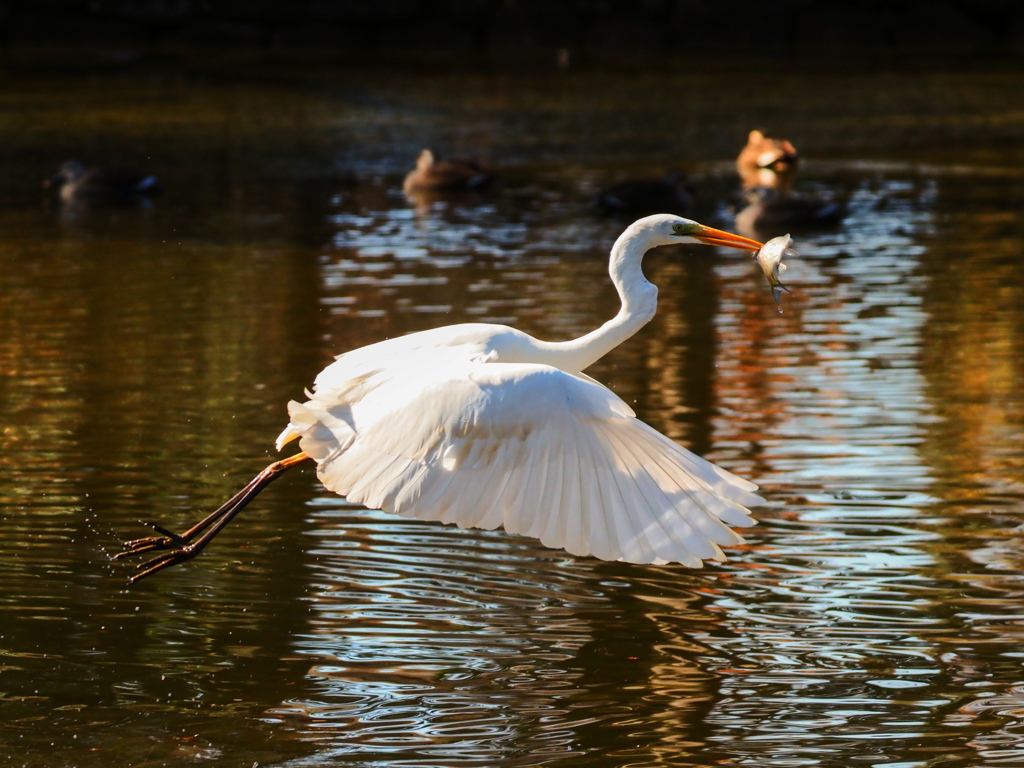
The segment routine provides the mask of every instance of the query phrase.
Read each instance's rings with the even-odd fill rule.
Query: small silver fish
[[[791,247],[792,240],[789,234],[771,239],[767,242],[757,251],[753,254],[753,258],[759,264],[767,279],[772,292],[773,298],[780,313],[783,311],[780,304],[779,299],[782,292],[793,294],[786,286],[782,284],[779,277],[786,269],[786,265],[781,261],[784,256],[798,256],[797,252]]]

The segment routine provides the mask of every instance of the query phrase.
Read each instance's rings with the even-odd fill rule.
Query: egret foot
[[[124,557],[156,549],[180,548],[187,544],[187,539],[154,522],[139,521],[142,524],[150,527],[163,535],[125,541],[123,545],[124,551],[114,555],[111,560],[118,560]]]
[[[256,476],[242,489],[215,511],[180,535],[156,523],[144,523],[162,535],[124,541],[123,551],[113,556],[114,560],[156,550],[170,550],[137,566],[139,572],[128,579],[131,583],[171,566],[191,559],[200,553],[239,512],[268,485],[290,468],[310,458],[304,453],[300,452],[288,458],[272,463]]]
[[[160,555],[135,567],[141,571],[130,577],[129,582],[131,583],[171,566],[188,560],[198,555],[202,548],[194,545],[187,545]]]

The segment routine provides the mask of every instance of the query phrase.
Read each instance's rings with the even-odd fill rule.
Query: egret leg
[[[154,550],[170,550],[137,566],[138,573],[129,578],[131,583],[171,566],[191,559],[200,553],[211,540],[254,498],[267,486],[292,467],[310,458],[307,454],[300,452],[288,458],[272,463],[251,480],[248,484],[215,511],[181,534],[177,534],[156,523],[145,523],[162,535],[126,541],[123,545],[125,550],[113,556],[114,560]]]

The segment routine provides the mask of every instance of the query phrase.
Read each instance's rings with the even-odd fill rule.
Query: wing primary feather
[[[450,512],[445,512],[462,528],[470,527],[487,528],[482,522],[487,510],[483,507],[493,490],[490,486],[497,466],[493,459],[481,464],[479,460],[483,456],[483,451],[478,451],[478,461],[468,465],[462,469],[455,469],[453,473],[460,473],[459,482],[453,482],[456,498],[443,500],[445,504],[450,507]],[[448,522],[446,517],[440,518]]]
[[[408,481],[407,475],[414,473],[418,470],[418,466],[415,462],[404,457],[396,457],[388,472],[380,475],[376,483],[372,494],[369,494],[365,503],[371,508],[377,508],[389,512],[394,512],[394,500],[397,495],[405,486]]]
[[[634,517],[640,510],[636,509],[632,491],[624,483],[632,483],[632,479],[624,470],[623,458],[612,441],[605,424],[600,424],[594,430],[595,440],[599,442],[603,450],[598,451],[603,460],[604,471],[599,471],[598,475],[603,488],[605,523],[610,533],[614,532],[615,537],[614,556],[608,559],[624,560],[628,562],[652,562],[656,557],[646,541],[634,524]]]
[[[548,481],[552,433],[557,432],[546,425],[532,431],[528,438],[529,443],[526,453],[530,467],[523,477],[523,489],[518,495],[520,514],[519,528],[523,535],[537,538],[543,523],[543,507],[551,501],[545,501]]]
[[[628,491],[632,503],[628,510],[628,522],[637,543],[636,548],[643,557],[642,562],[666,561],[678,561],[679,558],[672,547],[666,546],[663,536],[654,536],[649,522],[651,518],[657,518],[661,510],[665,509],[666,500],[662,494],[653,492],[637,478],[646,472],[642,460],[635,456],[620,434],[618,429],[610,428],[603,435],[623,462],[623,484]]]
[[[410,460],[407,466],[395,480],[393,486],[389,489],[381,500],[381,509],[394,514],[403,514],[400,505],[400,499],[412,488],[417,484],[424,471],[422,463]]]
[[[552,429],[552,449],[549,455],[549,461],[546,479],[544,498],[548,499],[543,509],[538,511],[538,524],[535,536],[542,541],[550,535],[552,525],[556,525],[562,511],[556,505],[561,503],[564,485],[564,467],[565,455],[563,435],[561,429]]]
[[[583,502],[581,460],[574,430],[570,424],[568,429],[572,438],[569,442],[571,450],[567,455],[568,482],[566,486],[566,497],[562,507],[562,517],[559,529],[559,542],[556,546],[562,547],[572,554],[587,554],[582,537],[581,507]]]
[[[413,506],[409,511],[409,515],[420,519],[439,520],[448,523],[452,522],[446,514],[446,510],[442,502],[442,497],[460,474],[460,468],[445,469],[442,458],[452,444],[448,438],[439,442],[433,451],[423,460],[424,470],[420,480],[420,493]]]
[[[576,439],[580,446],[581,485],[582,499],[580,511],[580,518],[583,530],[583,539],[590,554],[603,560],[616,559],[610,556],[611,548],[608,540],[606,514],[604,507],[605,502],[600,469],[592,435],[589,430],[583,430],[582,425],[575,423]]]
[[[650,471],[651,461],[649,456],[638,455],[629,439],[630,433],[626,431],[615,431],[614,437],[622,452],[629,457],[635,470],[631,478],[647,503],[637,513],[646,513],[646,522],[636,521],[642,538],[660,559],[673,562],[681,562],[692,567],[700,567],[702,553],[714,553],[694,539],[699,539],[687,523],[687,511],[678,509],[678,503],[673,503]],[[697,514],[702,514],[701,510],[696,510]]]
[[[635,433],[636,439],[647,446],[647,453],[664,468],[670,477],[676,478],[680,472],[691,481],[689,487],[677,482],[682,490],[688,494],[692,501],[717,519],[719,518],[734,525],[753,525],[756,521],[750,516],[749,511],[733,496],[751,497],[758,502],[764,501],[760,498],[730,486],[712,485],[708,478],[708,468],[716,466],[700,458],[701,464],[696,464],[693,460],[698,458],[670,440],[669,443],[674,447],[674,451],[664,451],[665,443],[655,438],[663,436],[652,430],[642,430]],[[702,492],[698,496],[694,494],[695,490]],[[666,467],[667,462],[674,470]]]
[[[648,464],[653,476],[657,476],[656,484],[666,496],[667,502],[672,508],[688,510],[685,514],[666,518],[665,522],[697,555],[708,559],[715,559],[720,551],[714,544],[720,543],[729,544],[742,543],[742,538],[722,523],[707,507],[706,499],[684,484],[677,475],[668,470],[660,457],[651,458]],[[668,497],[668,493],[678,496],[674,501]]]
[[[318,478],[326,488],[347,497],[351,490],[353,482],[353,471],[361,465],[367,458],[366,453],[357,442],[344,451],[336,451],[319,463],[317,469]]]
[[[538,472],[533,473],[535,477],[524,499],[524,504],[529,510],[528,525],[525,531],[526,535],[539,539],[548,519],[549,507],[553,500],[554,494],[550,490],[552,486],[552,454],[557,444],[558,430],[548,427],[537,432],[537,441],[543,440],[543,449],[539,458]]]
[[[508,446],[502,442],[492,460],[493,472],[500,472],[485,502],[486,506],[481,507],[479,522],[480,528],[493,529],[503,525],[505,517],[505,490],[511,479],[512,473],[508,466],[509,460],[506,455],[508,451]]]
[[[538,538],[547,546],[559,548],[564,546],[565,536],[565,524],[568,513],[568,504],[570,500],[572,477],[568,470],[569,462],[576,460],[569,447],[565,443],[565,433],[563,429],[556,430],[558,450],[555,455],[558,468],[557,475],[558,481],[552,492],[552,503],[549,507],[548,514],[543,530]]]
[[[576,459],[575,472],[574,476],[576,481],[576,503],[573,513],[573,517],[567,523],[567,535],[571,541],[575,535],[575,544],[582,554],[590,554],[589,500],[587,466],[587,443],[582,439],[573,422],[570,432]]]
[[[731,484],[744,491],[752,493],[760,488],[757,484],[747,479],[733,473],[712,462],[708,462],[716,474]],[[752,494],[761,500],[755,503],[763,503],[764,499],[756,494]]]
[[[648,459],[647,466],[657,468],[667,486],[687,498],[698,513],[687,517],[687,525],[692,528],[696,527],[705,537],[718,544],[735,544],[742,543],[742,538],[721,521],[709,505],[719,500],[714,491],[699,479],[692,476],[683,468],[675,464],[675,473],[665,466],[665,461],[671,462],[672,456],[657,451],[657,444],[653,445],[644,433],[636,432],[631,436],[646,443],[651,450],[643,452]],[[687,482],[681,481],[679,476],[681,470],[684,475]]]
[[[612,548],[608,539],[607,527],[604,523],[603,501],[599,492],[600,487],[599,480],[596,476],[598,462],[594,454],[594,443],[591,435],[584,432],[580,423],[574,422],[574,431],[581,446],[581,492],[583,499],[580,511],[580,518],[583,529],[583,539],[592,554],[606,560],[615,558],[610,556]]]
[[[379,466],[375,466],[372,472],[368,471],[353,484],[347,496],[348,500],[355,503],[361,503],[371,508],[377,508],[379,504],[377,499],[394,480],[395,476],[401,474],[402,469],[408,465],[408,460],[400,456],[385,454]]]
[[[757,486],[729,472],[683,448],[643,422],[637,421],[636,424],[647,443],[658,446],[657,453],[670,456],[677,465],[690,476],[700,481],[718,495],[743,507],[764,504],[764,499],[751,491]],[[750,525],[752,522],[744,522],[736,525]]]
[[[690,557],[705,559],[719,559],[722,553],[708,533],[712,533],[720,539],[727,536],[735,537],[734,533],[710,515],[687,494],[679,477],[666,470],[659,454],[651,455],[639,445],[627,439],[632,444],[630,450],[638,450],[643,457],[644,481],[650,486],[650,492],[660,499],[661,511],[656,516],[657,523],[669,542],[688,553]],[[693,564],[684,558],[681,562],[698,567],[700,563]],[[637,434],[631,432],[626,438],[635,438]]]
[[[514,480],[507,487],[509,495],[505,502],[504,519],[504,526],[507,531],[518,534],[525,534],[527,528],[524,525],[528,512],[524,507],[524,502],[535,463],[535,458],[530,450],[531,446],[525,441],[516,444],[515,459],[513,468]]]
[[[415,517],[417,503],[422,494],[423,479],[428,470],[427,463],[417,462],[415,471],[395,497],[393,501],[393,513],[406,517]]]

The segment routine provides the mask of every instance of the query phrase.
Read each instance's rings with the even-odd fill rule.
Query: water
[[[1020,126],[1007,106],[1021,91],[1014,75],[786,76],[787,93],[808,93],[784,114],[759,82],[728,77],[416,78],[374,74],[255,82],[176,77],[13,77],[0,98],[3,173],[0,182],[0,520],[0,755],[7,766],[541,766],[1010,766],[1024,762],[1024,452],[1024,218],[1024,156],[998,142]],[[467,320],[510,322],[541,337],[562,338],[592,329],[613,311],[604,258],[624,222],[593,216],[586,200],[609,178],[683,164],[703,192],[699,218],[727,227],[732,157],[755,119],[781,124],[806,154],[803,189],[847,196],[851,213],[839,229],[794,233],[801,257],[790,260],[782,316],[749,257],[712,249],[660,249],[645,265],[662,294],[654,323],[592,369],[652,425],[763,487],[769,503],[729,562],[699,571],[578,559],[501,532],[460,531],[355,508],[321,489],[310,471],[297,470],[271,487],[198,560],[127,588],[127,566],[107,559],[145,518],[180,527],[215,506],[269,461],[285,407],[338,351],[413,330]],[[70,156],[159,173],[166,191],[150,205],[127,209],[45,205],[37,183]],[[423,142],[484,151],[504,164],[504,182],[491,194],[410,204],[396,189]]]

